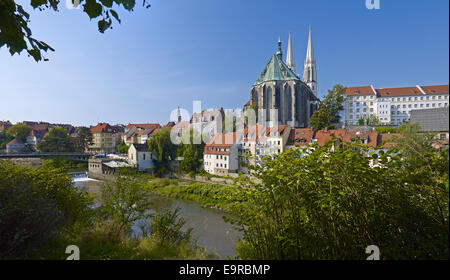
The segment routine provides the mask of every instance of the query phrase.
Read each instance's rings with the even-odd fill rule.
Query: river
[[[234,251],[234,243],[241,237],[241,233],[232,229],[232,225],[224,221],[223,216],[227,214],[217,209],[205,208],[196,203],[190,201],[160,196],[155,194],[151,196],[152,212],[159,212],[163,210],[180,208],[180,217],[186,220],[185,228],[193,228],[192,235],[195,240],[197,240],[197,244],[205,248],[208,252],[215,253],[219,259],[225,259],[228,257],[234,258],[236,255]],[[73,180],[75,185],[83,191],[96,195],[100,195],[103,182],[81,177],[78,177]],[[133,228],[136,235],[140,232],[139,227],[135,226]],[[97,200],[97,207],[99,203]]]

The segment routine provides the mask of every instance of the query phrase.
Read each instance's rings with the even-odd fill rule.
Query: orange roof
[[[311,128],[299,128],[295,129],[292,129],[289,136],[287,145],[305,146],[310,144],[312,139],[314,135],[314,130]]]
[[[265,137],[279,137],[284,135],[287,131],[289,127],[289,125],[280,125],[273,127],[267,127],[257,124],[258,125],[254,125],[245,127],[243,136],[245,141],[252,140],[252,141],[256,141],[260,138]]]
[[[389,148],[395,145],[395,142],[389,142],[390,139],[394,137],[400,138],[403,136],[399,133],[382,133],[384,134],[380,134],[379,145],[382,145],[383,143],[383,148]]]
[[[109,132],[107,131],[111,129],[111,126],[107,123],[99,123],[95,126],[90,128],[90,131],[93,133],[98,133]]]
[[[139,124],[129,124],[125,127],[128,129],[133,127],[134,126],[142,129],[151,128],[157,128],[161,127],[160,124],[156,123],[143,123]]]
[[[321,146],[325,145],[327,142],[333,139],[333,135],[337,138],[343,140],[344,135],[348,132],[344,129],[340,129],[338,130],[320,130],[315,133],[315,139],[317,139],[317,143]]]
[[[449,94],[449,85],[434,85],[430,86],[415,86],[409,87],[387,88],[383,88],[375,89],[371,86],[347,87],[345,90],[344,95],[351,96],[377,95],[379,97],[404,96],[418,96],[426,94],[434,95],[441,94]]]
[[[430,95],[437,94],[449,94],[449,85],[437,85],[433,86],[421,86],[421,87],[426,93],[427,94],[432,94]]]
[[[48,130],[49,124],[45,123],[40,123],[42,124],[36,124],[32,126],[32,129],[35,130]]]
[[[382,97],[399,96],[418,96],[423,95],[423,94],[418,87],[403,87],[399,88],[386,88],[376,89],[378,96]]]
[[[345,92],[344,93],[345,95],[358,96],[371,95],[375,95],[376,93],[371,86],[360,86],[358,87],[349,87],[345,88]]]

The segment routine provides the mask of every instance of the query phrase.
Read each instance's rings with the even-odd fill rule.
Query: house
[[[128,162],[131,166],[135,167],[140,171],[145,171],[150,168],[154,168],[153,155],[149,149],[148,148],[147,144],[134,144],[133,142],[128,150]]]
[[[431,132],[436,133],[435,140],[437,141],[432,145],[437,148],[449,145],[449,107],[440,108],[417,110],[412,110],[410,122],[413,123],[417,123],[420,127],[422,132]]]
[[[145,144],[151,137],[151,135],[161,128],[160,124],[154,123],[150,123],[146,124],[128,124],[124,129],[124,131],[122,139],[126,144],[130,146],[132,144]]]
[[[95,126],[90,128],[92,135],[92,144],[88,146],[88,151],[95,153],[112,153],[116,152],[117,147],[116,136],[116,131],[107,123],[99,123]]]
[[[227,133],[215,134],[207,145],[205,145],[204,152],[203,161],[205,171],[211,174],[222,175],[226,175],[230,173],[236,173],[239,168],[239,137],[242,137],[242,135],[236,132]]]
[[[222,107],[219,109],[209,110],[205,110],[200,113],[194,113],[191,118],[190,123],[190,127],[203,134],[211,137],[215,134],[220,132],[222,128],[222,121],[225,120],[225,113]]]
[[[16,138],[6,144],[6,149],[7,153],[21,153],[24,148],[26,147],[22,140]]]

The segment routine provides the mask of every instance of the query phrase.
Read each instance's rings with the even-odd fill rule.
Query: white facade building
[[[153,158],[154,158],[152,154],[149,150],[147,144],[131,144],[128,150],[128,163],[132,166],[136,168],[140,171],[145,171],[150,168],[154,168]]]
[[[347,125],[358,125],[360,119],[368,119],[377,118],[380,124],[400,125],[409,121],[411,109],[412,110],[448,107],[449,103],[449,85],[423,86],[418,85],[414,87],[390,88],[384,88],[376,89],[372,86],[352,87],[347,87],[344,94],[346,98],[343,105],[344,109],[341,113],[341,121]]]
[[[204,153],[204,167],[205,171],[211,174],[222,175],[226,175],[229,173],[236,173],[239,168],[238,154],[239,150],[239,144],[238,134],[235,132],[231,133],[221,134],[215,134],[212,138],[210,142],[205,146]]]

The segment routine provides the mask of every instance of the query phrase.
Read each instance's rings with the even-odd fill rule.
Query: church
[[[301,128],[308,127],[310,118],[316,108],[317,109],[319,102],[317,95],[317,82],[316,63],[313,50],[311,29],[310,27],[308,41],[306,58],[304,64],[303,82],[297,73],[293,56],[292,42],[290,32],[287,50],[286,61],[283,61],[282,44],[280,38],[278,41],[278,48],[276,53],[272,56],[259,77],[252,87],[250,93],[250,101],[246,104],[246,108],[255,106],[259,112],[258,122],[271,126],[275,124],[282,125],[288,125],[294,128]]]

